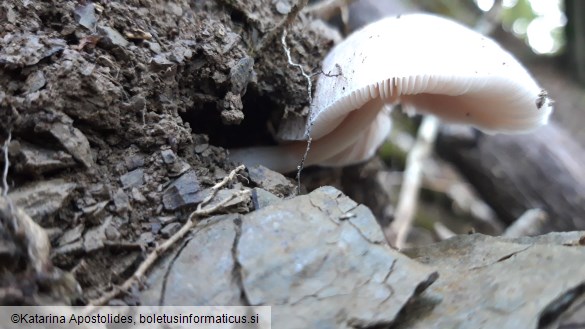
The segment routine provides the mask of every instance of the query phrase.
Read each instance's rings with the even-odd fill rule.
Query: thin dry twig
[[[281,43],[287,57],[288,63],[291,66],[298,68],[303,76],[307,81],[307,89],[308,99],[309,103],[312,103],[312,84],[311,75],[307,74],[304,69],[302,65],[294,62],[292,59],[290,48],[287,45],[286,38],[288,33],[286,29],[282,32]]]
[[[8,135],[2,148],[4,159],[4,165],[2,175],[2,195],[7,201],[7,206],[9,211],[9,215],[14,213],[14,207],[11,199],[7,196],[9,191],[9,187],[7,177],[10,164],[8,153],[8,148],[12,138],[11,131],[8,131]],[[13,215],[14,216],[7,216],[12,218],[12,228],[15,233],[19,230],[19,221],[17,216]]]
[[[92,306],[97,306],[104,305],[110,300],[114,298],[123,292],[128,291],[136,284],[140,283],[142,279],[150,268],[159,258],[163,254],[171,248],[193,228],[199,223],[194,219],[205,217],[224,209],[225,205],[235,198],[243,196],[249,193],[249,190],[237,192],[231,195],[217,204],[206,208],[201,208],[211,201],[219,189],[235,178],[238,172],[244,170],[245,166],[241,165],[230,172],[223,180],[212,187],[212,193],[204,200],[200,204],[195,211],[190,214],[185,224],[176,233],[163,243],[157,246],[140,265],[133,275],[129,278],[121,285],[114,288],[97,299],[90,300],[88,304]]]
[[[541,209],[535,208],[526,211],[509,226],[501,236],[508,237],[514,237],[531,236],[536,235],[549,218],[548,213]]]
[[[406,160],[406,170],[404,171],[402,185],[399,196],[399,200],[396,209],[394,219],[391,224],[384,230],[389,243],[399,249],[403,247],[412,224],[416,210],[418,197],[422,178],[421,174],[423,165],[425,160],[431,152],[433,144],[437,135],[439,124],[439,120],[433,116],[425,116],[419,129],[417,139]]]
[[[7,197],[8,191],[9,189],[7,181],[7,178],[9,166],[8,147],[11,141],[11,131],[8,131],[8,136],[3,146],[4,164],[4,166],[2,176],[2,195],[3,197]]]
[[[445,240],[450,238],[456,235],[456,233],[455,233],[442,223],[438,221],[434,223],[433,224],[433,230],[440,240]]]
[[[201,208],[211,201],[215,195],[216,195],[218,190],[234,179],[236,177],[237,173],[245,169],[245,165],[240,165],[233,170],[225,177],[221,181],[217,183],[211,188],[212,190],[210,194],[198,205],[197,210],[198,211],[202,211]]]
[[[307,92],[309,104],[312,104],[312,82],[311,75],[307,74],[301,64],[296,63],[292,60],[290,48],[288,47],[286,41],[287,31],[285,28],[282,35],[281,42],[284,50],[287,57],[288,63],[291,66],[298,68],[303,76],[307,81]],[[306,132],[307,138],[307,145],[305,151],[297,168],[297,173],[296,177],[297,183],[297,194],[301,194],[301,173],[304,167],[305,162],[311,147],[312,139],[311,134],[312,122],[309,117],[309,125]]]

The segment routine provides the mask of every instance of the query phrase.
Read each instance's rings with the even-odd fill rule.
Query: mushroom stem
[[[358,111],[353,111],[343,120],[341,124],[330,133],[317,140],[313,140],[310,151],[306,160],[306,166],[317,164],[334,156],[356,142],[361,135],[367,128],[375,118],[384,106],[384,101],[377,97],[371,100]],[[262,165],[278,172],[289,172],[296,170],[306,147],[306,142],[297,141],[285,145],[265,147],[256,147],[232,150],[230,152],[230,159],[235,162],[240,162],[247,166]]]
[[[250,167],[258,165],[262,165],[275,171],[283,173],[293,171],[299,162],[303,152],[303,147],[305,144],[301,142],[293,142],[289,144],[276,146],[264,146],[236,149],[230,150],[230,154],[229,157],[231,161],[244,164],[246,167]]]

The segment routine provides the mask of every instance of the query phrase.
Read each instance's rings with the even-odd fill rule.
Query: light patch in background
[[[521,37],[527,34],[527,29],[530,22],[528,19],[524,18],[517,18],[512,25],[512,31],[516,36],[520,36]]]
[[[563,29],[567,22],[563,9],[563,5],[562,0],[502,0],[504,29],[512,32],[518,37],[525,39],[527,43],[536,54],[556,54],[561,50],[565,43]],[[474,0],[478,8],[485,12],[491,9],[494,4],[494,0]]]
[[[483,11],[483,12],[487,12],[488,11],[493,7],[495,0],[475,0],[475,2],[479,9]]]
[[[515,6],[518,2],[518,0],[502,0],[502,6],[505,8],[511,8]]]
[[[528,43],[535,52],[539,54],[552,54],[558,52],[564,43],[563,39],[558,35],[562,35],[562,30],[566,24],[566,17],[562,9],[562,2],[559,0],[528,0],[536,17],[527,26],[526,34]]]
[[[530,22],[527,27],[526,32],[528,42],[535,53],[540,54],[547,54],[554,53],[558,51],[560,46],[558,42],[556,42],[552,32],[556,28],[560,26],[554,25],[544,17],[540,16]]]

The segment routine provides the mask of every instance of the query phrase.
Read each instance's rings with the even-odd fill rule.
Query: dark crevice
[[[506,255],[497,260],[496,262],[501,262],[506,260],[520,253],[525,251],[530,248],[532,247],[530,246],[529,246],[525,248],[512,253],[508,255]]]
[[[210,145],[220,146],[227,148],[234,148],[257,145],[275,145],[276,143],[270,131],[276,131],[278,119],[282,113],[273,102],[266,97],[260,96],[257,91],[249,88],[247,93],[242,97],[244,120],[238,125],[224,125],[221,120],[220,114],[221,110],[218,107],[215,102],[210,102],[198,109],[193,109],[180,114],[183,120],[189,123],[194,133],[208,135]]]
[[[246,21],[246,15],[242,11],[236,10],[231,10],[230,13],[230,18],[234,23],[242,25],[245,25]]]
[[[233,220],[235,231],[235,236],[232,247],[232,256],[234,263],[232,274],[232,278],[237,284],[240,290],[241,294],[240,298],[244,306],[250,306],[251,304],[246,293],[243,285],[242,268],[241,264],[238,261],[237,254],[237,250],[242,229],[242,221],[241,217],[238,217]]]
[[[578,300],[582,299],[585,294],[585,284],[581,284],[574,288],[567,291],[549,304],[541,313],[539,321],[538,328],[546,328],[560,317],[564,313]]]

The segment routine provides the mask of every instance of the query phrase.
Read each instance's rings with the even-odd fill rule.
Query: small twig
[[[331,71],[330,71],[327,73],[322,70],[322,68],[320,68],[310,75],[312,77],[320,75],[323,75],[327,77],[338,77],[343,75],[342,72],[342,70],[339,64],[336,64],[336,68],[338,73],[331,73]]]
[[[442,223],[438,221],[434,223],[433,224],[433,228],[435,233],[438,237],[441,240],[445,240],[450,238],[454,236],[456,236],[457,235],[446,226]]]
[[[9,165],[8,148],[11,141],[11,131],[8,131],[8,136],[3,146],[4,161],[4,165],[2,177],[2,195],[3,197],[7,197],[8,191],[9,189],[7,181],[7,177],[8,173]]]
[[[507,237],[515,237],[530,236],[535,235],[539,233],[542,227],[548,219],[548,214],[543,210],[536,208],[534,209],[530,209],[523,213],[519,218],[515,220],[513,224],[508,227],[502,235],[502,236]]]
[[[129,278],[121,285],[114,288],[97,299],[90,300],[88,304],[93,306],[104,305],[110,300],[123,292],[130,290],[132,286],[140,282],[152,265],[157,261],[159,257],[167,251],[188,233],[198,222],[194,219],[208,216],[218,211],[223,209],[225,205],[235,198],[243,196],[249,193],[249,190],[234,193],[217,204],[203,209],[202,206],[208,203],[216,194],[219,189],[224,186],[236,176],[238,171],[242,171],[245,167],[241,165],[229,173],[223,180],[212,187],[212,192],[205,200],[201,202],[197,209],[190,214],[185,224],[176,233],[163,243],[157,246],[140,265],[133,275]]]
[[[288,63],[291,66],[298,68],[303,76],[307,81],[307,89],[308,99],[309,103],[312,103],[312,84],[311,75],[308,75],[305,71],[302,65],[294,62],[292,59],[290,48],[287,45],[286,38],[288,33],[286,29],[282,32],[281,42],[284,50],[287,57]]]
[[[404,247],[409,230],[410,231],[416,210],[420,184],[421,184],[421,175],[424,162],[432,150],[432,146],[436,138],[439,125],[439,120],[433,116],[425,116],[419,129],[417,139],[406,160],[406,168],[404,172],[402,186],[400,191],[398,204],[396,208],[394,219],[389,227],[384,230],[389,243],[399,249]]]
[[[225,177],[219,182],[214,185],[211,189],[212,190],[210,194],[199,204],[196,211],[202,211],[201,208],[211,201],[214,198],[217,193],[217,191],[235,178],[238,172],[244,170],[245,166],[244,165],[240,165],[233,170]]]
[[[286,41],[287,31],[285,28],[282,35],[281,42],[284,50],[287,57],[288,63],[291,66],[298,68],[303,76],[307,81],[307,92],[309,104],[312,104],[312,83],[311,76],[306,73],[302,65],[294,62],[292,59],[290,49],[287,45]],[[311,147],[312,139],[311,135],[311,131],[313,124],[310,118],[310,113],[309,116],[309,124],[306,131],[307,139],[307,145],[305,151],[297,168],[297,173],[296,177],[297,183],[297,194],[301,194],[301,173],[304,167],[304,164],[308,156]]]
[[[2,176],[2,195],[7,201],[9,210],[12,214],[15,211],[12,200],[7,196],[9,191],[9,187],[7,179],[10,164],[8,152],[8,148],[12,138],[11,131],[8,131],[8,135],[6,140],[2,148],[4,157],[4,164]],[[12,228],[15,233],[19,230],[19,221],[17,216],[12,216]]]

